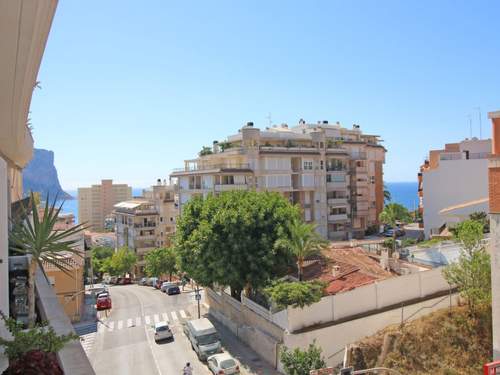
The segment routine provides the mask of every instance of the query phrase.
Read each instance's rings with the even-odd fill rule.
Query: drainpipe
[[[491,238],[490,242],[491,250],[491,266],[492,288],[492,318],[493,340],[493,360],[500,360],[500,111],[488,113],[488,116],[492,122],[492,154],[489,160],[488,174],[490,223],[490,232]]]

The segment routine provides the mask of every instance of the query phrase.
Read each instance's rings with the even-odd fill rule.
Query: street
[[[109,291],[112,298],[113,308],[107,315],[102,311],[98,313],[100,321],[92,332],[84,335],[82,344],[97,374],[113,375],[142,374],[174,375],[182,373],[182,369],[188,361],[192,365],[194,375],[206,375],[211,374],[207,366],[199,361],[182,329],[182,322],[197,318],[197,307],[194,292],[190,291],[177,295],[169,296],[148,286],[130,285],[126,286],[110,286]],[[221,332],[223,347],[239,361],[242,375],[257,373],[274,374],[275,371],[262,365],[253,353],[238,341],[228,336],[228,332]],[[174,340],[155,344],[152,326],[157,321],[168,321],[174,335]],[[202,315],[207,310],[202,307]],[[225,348],[228,343],[232,348]]]

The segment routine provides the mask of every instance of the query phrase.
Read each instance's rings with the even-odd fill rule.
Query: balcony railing
[[[218,164],[203,164],[199,165],[197,164],[188,166],[183,168],[177,168],[172,171],[176,172],[190,172],[219,169],[223,170],[227,169],[236,170],[245,170],[250,169],[250,165],[247,163],[222,163]]]
[[[215,184],[214,187],[215,191],[223,191],[242,190],[246,190],[248,189],[248,185],[246,184]]]
[[[343,197],[345,198],[329,198],[327,202],[328,202],[329,205],[347,205],[348,203],[347,201],[347,197]]]
[[[142,223],[138,224],[134,224],[134,228],[154,228],[156,227],[156,223],[152,222],[151,222],[144,224]]]
[[[328,221],[332,222],[343,221],[347,221],[348,219],[348,215],[346,214],[333,214],[328,216]]]
[[[351,154],[351,158],[355,160],[365,160],[367,159],[367,155],[366,152],[356,152]]]

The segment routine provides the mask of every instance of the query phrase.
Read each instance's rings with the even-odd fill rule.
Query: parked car
[[[222,354],[217,354],[210,356],[207,360],[207,364],[211,372],[215,375],[226,375],[239,374],[240,372],[239,366],[235,359],[231,357],[228,353],[220,353]]]
[[[113,284],[117,284],[117,279],[119,279],[115,276],[111,276],[109,280],[109,283],[115,285]]]
[[[394,230],[393,228],[389,228],[385,232],[381,233],[386,237],[393,237],[394,235]],[[405,231],[402,229],[397,227],[395,230],[396,230],[396,237],[400,237],[405,235]]]
[[[189,340],[193,349],[197,354],[198,358],[203,361],[207,360],[207,358],[214,354],[223,352],[219,336],[215,328],[207,318],[200,318],[202,319],[190,320],[183,327],[184,333]]]
[[[145,277],[141,278],[139,281],[139,285],[142,285],[143,286],[147,284],[147,280],[149,280]]]
[[[166,289],[166,293],[169,295],[173,295],[180,294],[181,292],[179,287],[177,286],[171,286]]]
[[[102,293],[98,295],[96,303],[96,309],[99,310],[105,310],[110,309],[112,308],[112,304],[110,295],[107,293]]]
[[[154,285],[155,289],[160,289],[162,284],[163,284],[163,281],[158,279],[156,280]]]
[[[173,339],[173,334],[167,322],[163,321],[160,322],[155,324],[154,327],[154,334],[155,342],[168,339]]]
[[[155,287],[156,281],[157,283],[158,278],[154,277],[150,277],[152,278],[148,278],[147,283],[148,287],[149,286]]]
[[[160,289],[162,292],[166,292],[168,288],[175,286],[176,286],[176,284],[172,282],[163,282],[161,285]]]

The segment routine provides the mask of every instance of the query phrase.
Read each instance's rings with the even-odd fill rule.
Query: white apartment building
[[[348,130],[338,123],[333,125],[325,121],[310,125],[301,119],[297,126],[291,127],[285,124],[261,130],[248,123],[239,130],[237,134],[229,136],[225,142],[215,142],[210,150],[206,149],[198,158],[185,161],[185,167],[171,173],[171,179],[177,182],[180,209],[191,197],[237,189],[281,192],[291,203],[300,205],[304,220],[316,224],[318,230],[324,237],[332,239],[362,238],[368,227],[378,225],[378,215],[383,208],[383,166],[386,150],[380,143],[379,136],[363,134],[357,124]]]
[[[171,245],[173,235],[175,231],[175,226],[178,213],[178,205],[175,198],[174,186],[168,185],[160,180],[151,189],[143,191],[143,197],[125,201],[115,204],[113,212],[115,220],[115,230],[117,245],[118,248],[125,246],[134,251],[138,257],[138,261],[135,271],[135,276],[142,276],[144,273],[144,268],[145,262],[144,257],[151,249],[162,247],[167,247]]]
[[[101,184],[92,185],[91,187],[86,187],[78,188],[78,217],[79,223],[87,223],[92,231],[104,231],[106,218],[112,213],[114,205],[120,202],[128,200],[132,198],[132,188],[125,184],[114,184],[111,179],[101,180]]]
[[[488,161],[491,151],[491,139],[481,140],[474,138],[464,140],[458,143],[446,144],[444,149],[429,151],[429,157],[421,167],[418,175],[419,187],[418,193],[419,197],[419,210],[423,217],[424,231],[426,238],[434,234],[439,234],[441,228],[452,221],[467,217],[472,212],[488,212]]]

